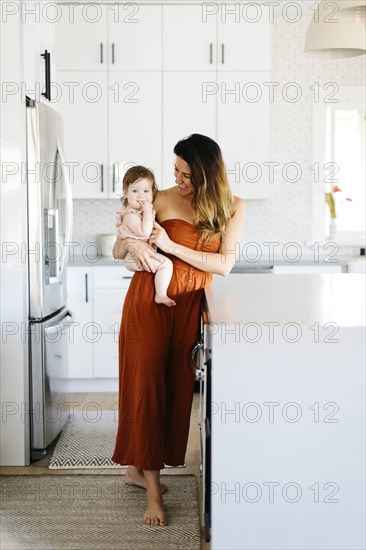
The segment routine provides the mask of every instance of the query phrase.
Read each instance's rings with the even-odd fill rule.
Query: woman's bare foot
[[[144,475],[143,470],[137,468],[133,466],[128,466],[125,476],[125,484],[130,485],[136,486],[142,488],[146,490],[147,488],[146,480]],[[161,493],[164,494],[168,489],[165,484],[160,483]]]
[[[147,508],[144,514],[144,522],[149,525],[154,525],[165,526],[167,523],[167,519],[166,514],[164,510],[161,496],[149,497],[149,493],[148,491],[147,502]]]
[[[146,480],[147,490],[147,508],[144,515],[144,522],[149,525],[160,526],[165,526],[167,523],[167,518],[164,510],[160,486],[160,482],[159,478],[160,474],[160,470],[143,470],[143,473]]]
[[[155,302],[159,304],[163,304],[169,307],[177,305],[176,304],[176,302],[168,297],[167,295],[160,295],[156,294],[155,297]]]

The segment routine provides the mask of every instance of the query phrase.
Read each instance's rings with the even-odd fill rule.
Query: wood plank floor
[[[82,469],[52,470],[48,468],[49,462],[53,452],[56,442],[55,440],[49,447],[46,457],[27,466],[22,467],[18,466],[6,466],[0,467],[0,475],[75,475],[86,474],[121,475],[121,472],[109,469]],[[200,468],[200,449],[198,423],[198,409],[199,395],[195,393],[193,403],[191,417],[190,431],[186,456],[186,468],[182,469],[181,473],[188,474],[192,474],[196,476],[199,492],[199,506],[201,511],[202,496],[202,492]],[[101,410],[110,410],[117,409],[118,399],[118,393],[75,393],[70,395],[70,402],[76,403],[75,410],[82,410],[86,407],[88,403],[97,403]],[[202,536],[202,550],[209,550],[209,546]],[[174,475],[179,475],[180,471],[175,470],[168,473]]]

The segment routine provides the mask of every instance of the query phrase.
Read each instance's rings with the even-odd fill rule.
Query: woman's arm
[[[144,271],[155,273],[156,269],[153,262],[151,262],[151,258],[161,262],[163,261],[156,252],[146,241],[134,239],[129,237],[121,239],[118,235],[116,241],[113,247],[112,254],[115,259],[123,260],[127,254],[129,252],[133,254],[135,260],[140,263],[141,266]]]
[[[236,198],[234,207],[235,211],[232,217],[227,224],[226,233],[218,253],[210,253],[193,250],[171,241],[165,231],[159,224],[155,223],[150,242],[156,245],[165,252],[173,255],[202,271],[209,272],[225,276],[229,274],[234,264],[240,246],[243,224],[244,220],[245,204],[242,199]]]

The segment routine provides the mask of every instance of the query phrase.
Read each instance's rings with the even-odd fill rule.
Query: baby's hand
[[[148,212],[152,210],[153,207],[151,202],[147,201],[143,201],[145,202],[142,202],[142,206],[143,210],[144,211]]]

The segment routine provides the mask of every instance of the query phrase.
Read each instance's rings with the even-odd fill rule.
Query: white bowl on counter
[[[99,244],[101,248],[102,256],[107,256],[111,257],[112,255],[112,250],[116,239],[116,235],[113,233],[109,233],[105,234],[99,234],[97,237],[98,244]]]

